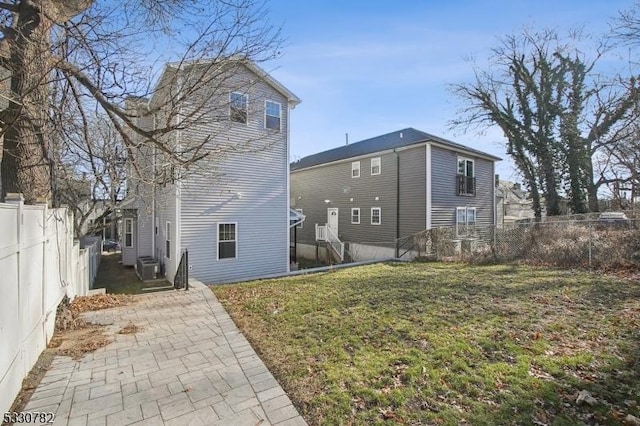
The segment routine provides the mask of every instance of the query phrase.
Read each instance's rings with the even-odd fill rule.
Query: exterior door
[[[337,236],[338,234],[338,208],[328,208],[327,211],[327,223],[328,227],[332,229]]]

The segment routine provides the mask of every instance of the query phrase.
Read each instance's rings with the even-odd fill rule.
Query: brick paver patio
[[[210,290],[200,283],[195,283],[189,291],[174,291],[137,296],[135,302],[126,306],[88,313],[85,318],[90,322],[108,324],[115,341],[77,361],[67,357],[57,357],[27,404],[25,412],[55,412],[55,424],[66,425],[276,425],[283,426],[306,425],[285,393]],[[116,334],[130,321],[141,329],[133,334]]]

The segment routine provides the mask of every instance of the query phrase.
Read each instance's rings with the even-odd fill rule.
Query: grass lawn
[[[146,293],[153,290],[142,291],[143,289],[170,285],[168,281],[161,280],[150,282],[144,282],[140,280],[132,266],[123,266],[121,263],[121,253],[118,252],[110,253],[103,252],[93,288],[105,288],[107,293],[132,294]]]
[[[640,416],[640,283],[593,274],[516,266],[484,266],[432,263],[397,263],[365,266],[318,274],[211,288],[270,368],[310,424],[373,424],[377,423],[434,424],[623,424],[626,415]],[[589,404],[575,402],[580,391],[588,391],[595,399]]]

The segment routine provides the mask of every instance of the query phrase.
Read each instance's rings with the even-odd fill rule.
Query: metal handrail
[[[174,280],[174,288],[179,289],[183,288],[188,291],[189,287],[189,283],[188,260],[188,252],[186,248],[182,254],[181,259],[178,266]]]

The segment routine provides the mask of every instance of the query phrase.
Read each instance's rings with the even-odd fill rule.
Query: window
[[[167,221],[166,223],[165,244],[165,256],[170,259],[171,257],[171,223]]]
[[[237,257],[237,244],[236,223],[218,223],[218,259],[232,259]]]
[[[462,158],[458,158],[457,165],[457,195],[475,195],[475,172],[474,161],[470,159]]]
[[[125,232],[124,231],[125,237],[125,248],[129,248],[133,247],[133,219],[131,218],[125,218],[124,220]]]
[[[354,224],[360,224],[360,208],[352,208],[351,211],[351,223]]]
[[[380,157],[376,157],[371,159],[371,175],[379,175],[381,172],[381,161]]]
[[[271,101],[266,101],[265,106],[265,128],[280,131],[281,129],[281,106],[279,103]]]
[[[352,171],[351,172],[352,178],[359,178],[360,176],[360,161],[356,161],[351,163],[352,167],[351,166]]]
[[[247,95],[242,94],[234,92],[230,96],[230,120],[235,122],[242,123],[247,123],[247,111],[248,99]]]
[[[380,225],[381,223],[381,208],[379,207],[372,207],[371,210],[371,224],[374,225]]]
[[[477,211],[475,207],[456,207],[456,231],[458,235],[466,234],[470,232],[469,227],[476,225]]]

